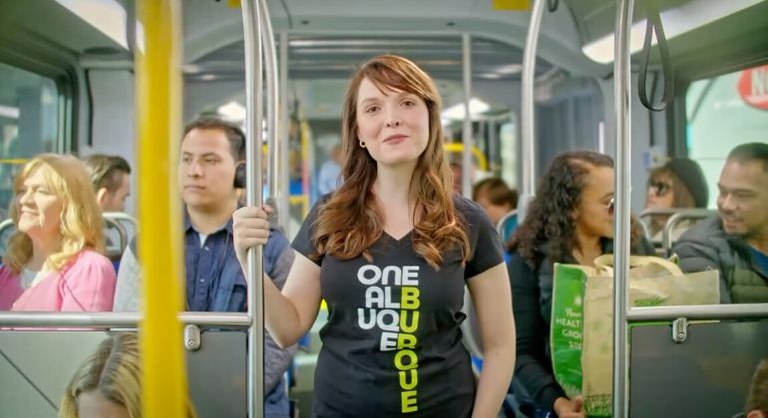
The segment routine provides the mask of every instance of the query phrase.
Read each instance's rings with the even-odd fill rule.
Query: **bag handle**
[[[684,274],[678,265],[663,258],[651,256],[630,256],[630,268],[652,264],[658,265],[675,276],[682,276]],[[599,270],[604,270],[608,272],[612,275],[613,273],[614,258],[613,254],[605,254],[598,257],[594,260],[595,267]]]

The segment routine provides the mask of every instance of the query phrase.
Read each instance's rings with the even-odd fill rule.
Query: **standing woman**
[[[554,160],[542,178],[535,197],[531,202],[525,219],[513,237],[510,247],[509,277],[511,277],[517,335],[517,355],[515,381],[516,396],[521,397],[518,391],[519,384],[532,399],[534,408],[555,412],[559,418],[584,418],[580,399],[569,399],[553,375],[549,340],[551,318],[554,263],[577,264],[594,267],[594,260],[599,256],[613,251],[614,168],[612,159],[605,155],[588,151],[560,153]],[[642,237],[642,230],[635,225],[632,229],[632,249],[635,254],[655,254],[652,245]]]
[[[265,279],[266,328],[279,344],[289,347],[308,331],[315,320],[322,298],[327,301],[330,318],[320,333],[323,344],[315,373],[314,417],[497,417],[515,365],[514,326],[508,278],[496,232],[479,206],[453,193],[450,171],[444,159],[439,96],[432,78],[409,60],[387,54],[367,62],[350,81],[343,109],[343,184],[331,195],[325,197],[312,209],[292,245],[298,253],[282,293]],[[268,232],[265,209],[250,207],[235,211],[234,233],[237,255],[244,267],[247,248],[264,243]],[[485,350],[483,371],[477,384],[459,327],[465,316],[461,311],[466,284],[473,298]]]
[[[113,266],[100,252],[103,248],[102,219],[85,166],[76,157],[42,153],[27,164],[15,181],[15,195],[10,213],[19,231],[10,238],[4,264],[0,269],[0,310],[30,311],[111,311],[116,278]]]

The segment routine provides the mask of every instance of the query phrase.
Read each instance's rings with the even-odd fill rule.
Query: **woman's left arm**
[[[483,348],[484,361],[474,405],[473,418],[493,418],[497,417],[511,381],[515,365],[516,349],[515,343],[516,339],[515,325],[512,308],[510,284],[505,263],[501,263],[471,278],[467,282],[477,316]]]

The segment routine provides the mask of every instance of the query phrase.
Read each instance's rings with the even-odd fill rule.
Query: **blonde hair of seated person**
[[[14,199],[10,209],[10,217],[18,225],[21,213],[19,200],[24,193],[24,182],[39,171],[45,179],[46,186],[52,194],[62,202],[62,210],[57,231],[55,232],[61,240],[61,247],[47,258],[46,264],[51,270],[60,271],[83,250],[90,249],[102,253],[104,248],[103,219],[84,163],[71,155],[40,154],[26,164],[14,181]],[[33,241],[24,231],[17,231],[9,240],[4,262],[15,272],[19,273],[33,256]]]
[[[746,404],[746,418],[768,418],[768,357],[759,362],[751,382]]]
[[[94,353],[88,357],[75,373],[66,389],[60,406],[58,418],[80,418],[79,398],[84,394],[96,392],[116,406],[125,408],[128,418],[141,418],[141,361],[139,356],[138,339],[136,333],[120,333],[101,342]],[[197,418],[188,400],[188,418]]]

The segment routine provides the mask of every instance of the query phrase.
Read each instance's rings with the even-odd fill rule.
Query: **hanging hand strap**
[[[555,12],[557,9],[559,4],[559,0],[547,0],[548,10],[550,12]]]
[[[662,111],[674,101],[674,76],[670,58],[667,40],[665,36],[659,10],[655,0],[645,0],[647,15],[647,22],[643,47],[640,58],[640,69],[638,77],[638,91],[640,100],[644,107],[653,111]],[[655,31],[657,41],[659,49],[664,79],[664,90],[661,103],[659,107],[655,107],[648,98],[646,88],[646,81],[650,59],[652,34]]]

